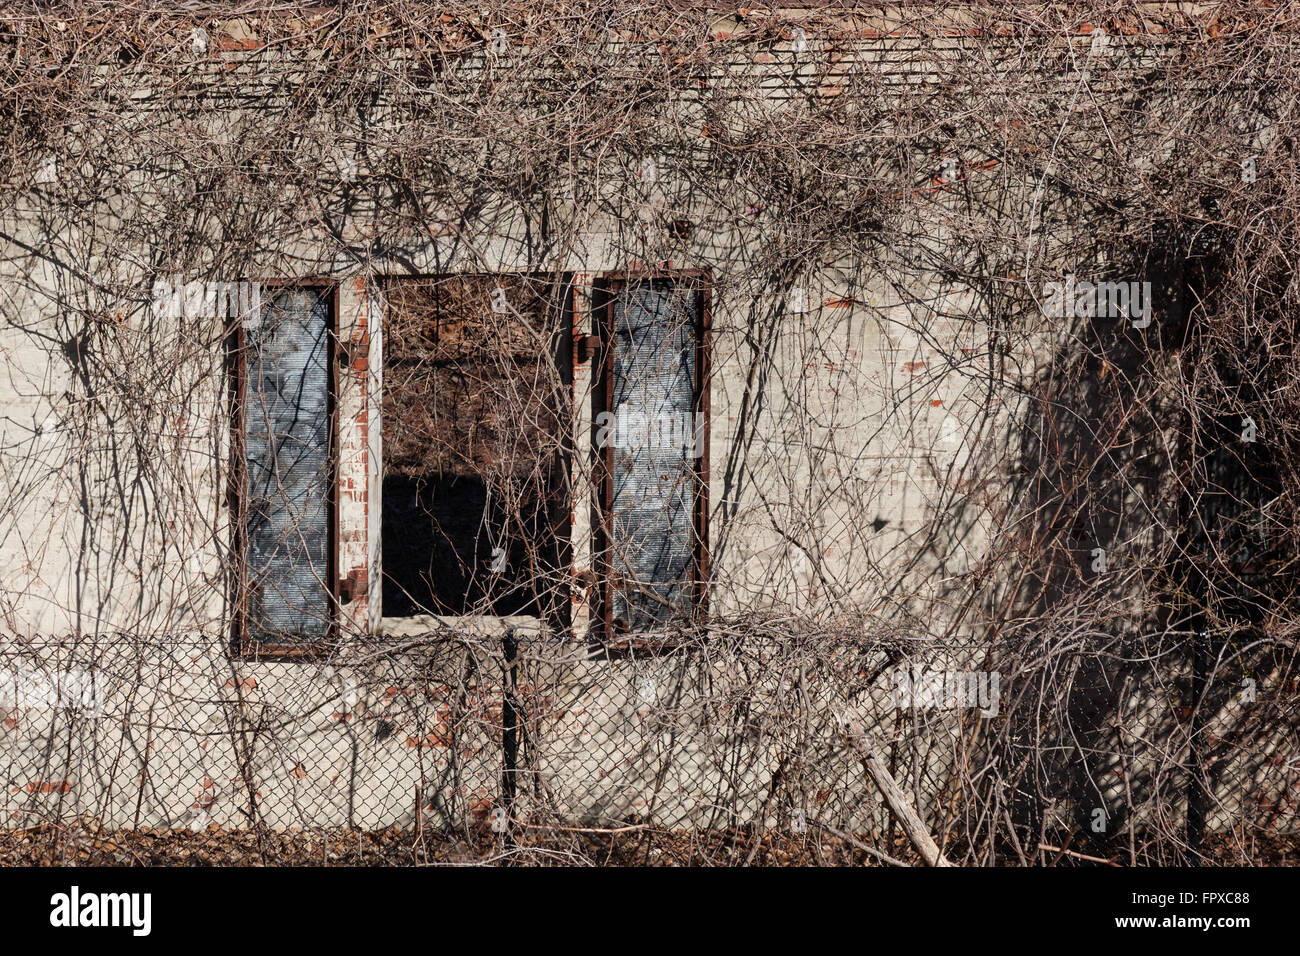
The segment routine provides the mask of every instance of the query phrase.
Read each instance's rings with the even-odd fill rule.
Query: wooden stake
[[[906,795],[891,774],[883,761],[860,733],[855,733],[851,727],[846,732],[846,737],[850,745],[860,757],[867,772],[884,796],[891,812],[901,825],[909,840],[928,866],[949,867],[954,865],[941,854],[938,846],[909,802]]]

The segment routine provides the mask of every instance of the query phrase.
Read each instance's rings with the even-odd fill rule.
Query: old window
[[[600,340],[604,343],[594,422],[600,486],[594,548],[600,578],[594,615],[608,640],[625,633],[642,635],[673,630],[696,616],[704,604],[707,573],[708,380],[708,286],[703,276],[679,275],[610,278],[603,286],[597,310]]]
[[[333,299],[328,289],[283,287],[263,291],[260,308],[243,316],[234,334],[235,356],[235,521],[240,570],[236,597],[238,640],[243,649],[256,652],[295,649],[324,642],[330,635],[333,598],[333,500],[331,366]]]
[[[570,385],[568,283],[551,275],[462,275],[390,281],[386,287],[382,428],[382,600],[385,619],[425,615],[537,615],[563,626],[568,614],[568,508],[565,431]]]

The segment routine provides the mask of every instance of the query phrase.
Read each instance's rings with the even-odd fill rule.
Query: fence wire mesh
[[[28,860],[126,863],[195,858],[231,862],[430,862],[438,859],[663,862],[916,862],[916,856],[853,742],[867,739],[949,859],[970,863],[1111,860],[1124,863],[1257,862],[1285,852],[1290,814],[1287,757],[1297,719],[1287,696],[1270,693],[1294,680],[1289,660],[1235,653],[1188,640],[1055,656],[1047,669],[989,659],[986,647],[959,656],[992,669],[934,669],[934,655],[801,630],[801,634],[690,641],[672,650],[611,656],[583,645],[515,634],[497,639],[444,634],[317,664],[270,664],[251,675],[205,645],[178,642],[128,654],[115,643],[7,651],[0,672],[26,706],[6,711],[7,852]],[[871,674],[895,661],[886,681]]]

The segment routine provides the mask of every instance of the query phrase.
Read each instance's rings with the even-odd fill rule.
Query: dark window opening
[[[444,615],[535,615],[554,621],[568,611],[568,522],[564,429],[570,397],[568,284],[552,276],[500,275],[397,280],[388,283],[384,349],[382,527],[383,616]]]
[[[601,380],[595,395],[594,441],[600,469],[601,492],[595,530],[595,555],[601,577],[595,614],[607,638],[623,633],[653,633],[674,629],[697,617],[704,604],[707,573],[708,385],[708,287],[699,276],[670,275],[607,280],[596,310],[604,347]]]

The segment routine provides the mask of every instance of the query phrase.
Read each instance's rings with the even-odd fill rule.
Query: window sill
[[[537,638],[547,632],[541,618],[527,615],[507,616],[454,616],[417,615],[408,617],[383,617],[375,635],[387,639],[408,639],[452,631],[462,637],[502,638],[512,631],[520,638]]]

